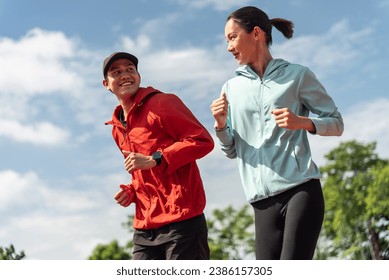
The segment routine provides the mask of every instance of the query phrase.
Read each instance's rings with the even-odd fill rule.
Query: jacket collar
[[[131,110],[135,109],[133,108],[142,106],[144,101],[148,98],[155,93],[160,93],[162,92],[150,86],[145,88],[144,87],[140,87],[136,93],[135,96],[134,100],[134,104]],[[122,107],[119,103],[115,109],[112,116],[112,120],[105,122],[106,126],[108,124],[116,125],[121,123],[119,117],[122,110]]]
[[[282,59],[272,59],[267,66],[264,74],[263,79],[267,78],[281,70],[290,64],[290,63]],[[236,76],[244,76],[248,78],[253,80],[258,79],[258,75],[252,70],[250,66],[246,65],[242,65],[238,68],[237,68],[235,72]]]

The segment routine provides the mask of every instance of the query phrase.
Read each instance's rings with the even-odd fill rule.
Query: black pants
[[[133,260],[208,260],[210,257],[210,252],[208,244],[208,234],[206,222],[204,214],[202,214],[193,218],[179,222],[172,223],[158,229],[144,230],[135,230],[134,237],[134,241]]]
[[[269,198],[252,203],[255,214],[256,248],[256,259],[266,260],[287,259],[296,259],[305,260],[312,259],[320,232],[324,216],[324,201],[320,181],[316,178],[289,190]]]

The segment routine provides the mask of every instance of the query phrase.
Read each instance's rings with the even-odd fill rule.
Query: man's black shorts
[[[206,222],[204,214],[182,221],[172,223],[157,229],[147,230],[135,230],[134,235],[134,241],[133,260],[208,260],[210,256],[210,253],[208,245],[208,234]]]

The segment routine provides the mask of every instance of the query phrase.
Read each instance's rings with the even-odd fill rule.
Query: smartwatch
[[[159,151],[157,151],[152,154],[152,159],[156,161],[156,166],[159,166],[162,162],[162,153]]]

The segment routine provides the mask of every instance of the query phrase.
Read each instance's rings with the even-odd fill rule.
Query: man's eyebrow
[[[110,65],[109,71],[115,70],[116,69],[120,67],[120,65],[112,65],[111,67]],[[134,64],[131,62],[129,62],[123,65],[128,66],[130,66],[136,68]]]

